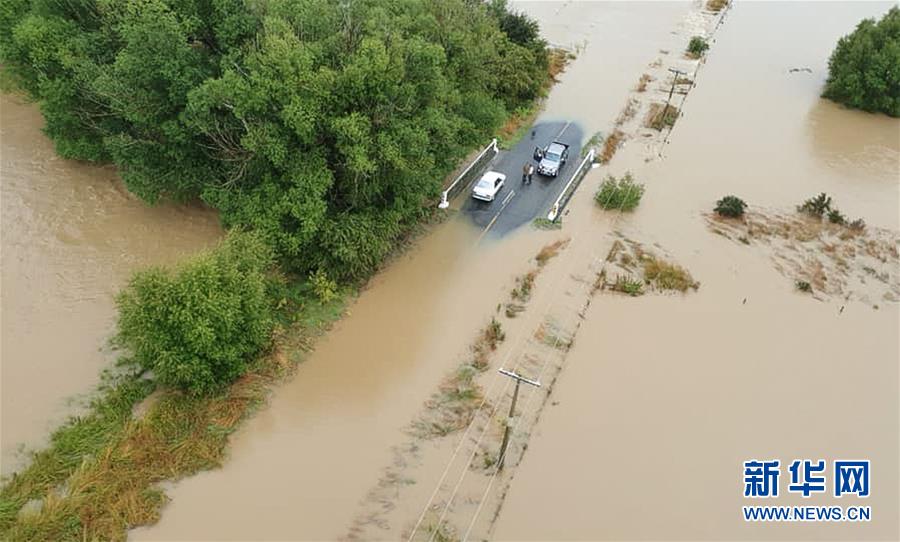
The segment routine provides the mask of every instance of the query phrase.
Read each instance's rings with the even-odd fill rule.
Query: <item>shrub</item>
[[[709,45],[706,39],[700,36],[693,36],[688,45],[687,51],[692,57],[697,58],[701,56],[709,49]]]
[[[309,277],[313,287],[313,290],[318,298],[323,303],[328,303],[337,297],[338,288],[337,284],[334,280],[330,279],[325,271],[318,269],[315,273],[311,273]]]
[[[682,267],[654,257],[648,257],[643,260],[644,274],[645,279],[661,290],[673,290],[685,292],[689,289],[697,290],[699,287],[699,282],[695,281],[689,272]]]
[[[625,174],[622,178],[618,179],[610,175],[602,183],[600,188],[595,197],[596,202],[602,207],[606,209],[617,209],[625,211],[631,211],[639,204],[645,189],[644,185],[635,182],[630,172]]]
[[[806,281],[802,280],[797,280],[795,283],[795,287],[800,291],[808,293],[812,291],[812,287],[810,283]]]
[[[739,218],[743,215],[747,205],[741,198],[733,195],[728,195],[717,201],[714,211],[720,216],[732,218]]]
[[[195,395],[208,394],[231,382],[244,372],[250,360],[269,344],[274,324],[272,301],[268,293],[268,274],[273,262],[272,250],[258,235],[236,232],[230,234],[217,248],[194,257],[173,269],[154,268],[136,273],[116,299],[119,313],[117,342],[133,351],[136,362],[143,368],[152,371],[161,383],[185,390]]]
[[[878,23],[873,19],[866,19],[860,22],[852,33],[840,39],[829,60],[829,73],[823,94],[827,98],[850,107],[872,112],[882,112],[895,117],[900,117],[900,45],[900,10],[894,5]]]
[[[866,227],[865,221],[861,217],[852,221],[848,226],[852,231],[857,232],[861,232],[865,231]]]
[[[828,221],[834,224],[838,224],[842,225],[846,223],[846,217],[837,209],[830,209],[827,214]]]
[[[831,209],[831,197],[826,195],[825,193],[821,193],[813,198],[808,199],[802,204],[797,207],[798,211],[802,212],[814,217],[821,218],[825,213]]]

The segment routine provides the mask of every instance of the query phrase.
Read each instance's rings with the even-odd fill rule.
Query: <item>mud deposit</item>
[[[900,424],[900,308],[892,298],[897,276],[896,247],[900,213],[900,121],[846,110],[818,98],[832,45],[863,17],[881,15],[890,3],[736,3],[715,35],[708,56],[678,106],[681,114],[668,134],[638,125],[640,112],[623,124],[623,142],[608,165],[591,173],[573,202],[561,232],[588,233],[608,250],[621,234],[648,247],[661,247],[703,285],[690,295],[597,296],[585,314],[562,373],[514,477],[490,537],[498,540],[595,539],[601,540],[898,539]],[[784,491],[773,505],[863,505],[872,506],[872,522],[769,524],[743,522],[742,461],[757,457],[822,459],[867,458],[872,461],[872,495],[862,503],[820,495],[805,499]],[[615,176],[629,171],[647,187],[639,208],[613,219],[589,200],[607,171]],[[809,222],[793,213],[794,205],[822,191],[832,194],[849,217],[865,219],[868,233],[848,237],[843,227]],[[719,197],[737,194],[752,205],[746,222],[724,229],[725,237],[711,230],[709,214]],[[811,256],[836,275],[811,295],[795,288]],[[665,55],[647,67],[667,67]]]
[[[0,195],[2,199],[2,243],[2,326],[2,471],[5,475],[22,465],[23,455],[19,450],[36,448],[46,441],[48,433],[69,415],[79,412],[81,403],[75,396],[92,392],[101,371],[115,356],[105,347],[114,322],[113,296],[136,268],[175,261],[215,242],[221,234],[216,214],[206,209],[168,205],[148,207],[128,193],[112,168],[93,166],[59,158],[41,129],[43,122],[38,107],[14,96],[2,95],[0,99],[0,157]]]

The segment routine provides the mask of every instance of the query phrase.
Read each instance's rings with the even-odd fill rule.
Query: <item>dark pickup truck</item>
[[[545,149],[536,148],[534,154],[534,159],[539,161],[537,171],[539,174],[551,177],[556,177],[568,159],[569,145],[558,141],[552,141]]]

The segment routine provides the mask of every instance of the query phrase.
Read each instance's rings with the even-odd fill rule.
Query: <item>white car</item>
[[[474,187],[472,193],[473,198],[489,202],[493,201],[503,186],[506,178],[506,175],[493,171],[487,171],[481,178]]]

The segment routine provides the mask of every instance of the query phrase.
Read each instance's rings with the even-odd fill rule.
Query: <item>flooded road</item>
[[[166,492],[171,498],[158,525],[130,532],[134,540],[238,540],[259,539],[322,540],[345,536],[361,502],[393,459],[391,447],[407,439],[404,431],[447,372],[456,367],[468,354],[468,346],[507,297],[517,275],[527,270],[535,253],[557,234],[524,227],[497,243],[488,238],[476,246],[482,230],[472,226],[468,216],[456,216],[416,243],[416,247],[376,276],[343,318],[300,366],[294,378],[273,393],[272,401],[231,438],[230,457],[222,469],[188,478]],[[550,39],[559,42],[571,38],[589,42],[552,92],[540,121],[574,120],[589,133],[611,123],[649,58],[668,41],[668,33],[687,9],[688,3],[607,4],[580,3],[586,11],[568,10],[546,20]],[[560,2],[522,3],[527,9],[556,10]],[[416,486],[427,492],[429,479]]]
[[[114,358],[105,346],[114,324],[113,296],[136,268],[171,262],[213,243],[221,234],[216,213],[195,207],[160,206],[149,208],[126,192],[113,168],[88,165],[59,158],[40,127],[44,124],[37,106],[4,94],[0,98],[0,176],[2,273],[0,343],[2,359],[2,471],[5,475],[22,464],[18,447],[34,448],[45,442],[50,431],[78,408],[68,400],[91,391],[98,381],[100,371]]]
[[[551,400],[533,434],[491,536],[498,540],[717,540],[784,539],[897,540],[900,536],[900,461],[900,309],[896,302],[875,300],[877,308],[857,301],[816,300],[796,292],[793,282],[775,269],[766,247],[741,245],[710,232],[703,217],[724,194],[736,194],[758,208],[792,212],[794,205],[819,192],[828,192],[846,215],[895,231],[900,227],[900,120],[843,109],[819,98],[829,55],[839,37],[851,31],[861,18],[883,14],[891,3],[737,3],[720,30],[661,159],[645,164],[646,150],[635,144],[621,150],[609,167],[592,171],[572,205],[565,231],[594,232],[600,245],[609,227],[607,214],[598,210],[588,196],[605,174],[631,170],[648,189],[636,212],[621,216],[614,227],[630,238],[664,248],[702,284],[698,292],[686,295],[598,296],[590,307]],[[872,496],[863,500],[817,496],[805,500],[786,492],[786,468],[782,468],[782,497],[767,503],[748,503],[743,497],[742,461],[755,458],[828,460],[856,458],[872,460]],[[871,523],[754,524],[742,521],[742,504],[872,506]],[[794,67],[809,67],[813,73],[789,72]]]

